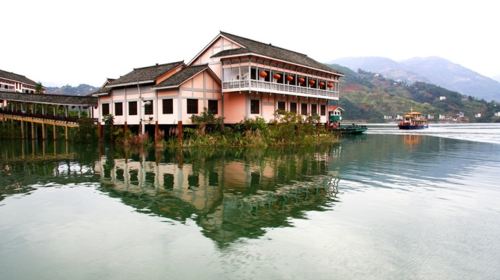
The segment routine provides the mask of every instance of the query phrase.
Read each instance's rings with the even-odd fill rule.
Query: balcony
[[[222,91],[225,92],[250,91],[271,93],[289,95],[307,97],[318,98],[322,98],[334,100],[339,100],[339,92],[334,90],[326,89],[312,88],[301,86],[291,85],[272,82],[244,79],[246,80],[242,80],[224,81],[222,84]]]

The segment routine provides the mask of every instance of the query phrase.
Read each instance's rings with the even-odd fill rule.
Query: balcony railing
[[[339,99],[339,92],[327,89],[328,90],[321,89],[304,87],[300,86],[283,84],[263,81],[251,80],[236,80],[234,81],[226,81],[222,83],[222,88],[224,92],[236,91],[240,90],[245,91],[247,90],[264,92],[284,94],[295,95],[310,97],[325,97],[335,99]]]

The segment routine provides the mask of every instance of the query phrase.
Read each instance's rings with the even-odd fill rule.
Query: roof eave
[[[147,80],[145,81],[141,81],[125,83],[109,85],[106,86],[106,88],[110,88],[126,86],[135,85],[151,83],[153,83],[156,81],[152,80]]]
[[[109,92],[100,92],[96,93],[92,93],[91,96],[93,96],[97,97],[102,96],[109,95]]]

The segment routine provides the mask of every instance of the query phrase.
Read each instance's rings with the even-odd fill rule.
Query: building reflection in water
[[[120,198],[124,203],[134,207],[140,212],[150,213],[182,222],[189,218],[194,220],[202,229],[203,234],[213,240],[220,246],[224,246],[240,238],[255,238],[265,234],[265,228],[289,226],[289,218],[304,218],[305,212],[315,210],[319,211],[329,208],[336,198],[339,179],[337,172],[328,170],[328,165],[339,152],[339,148],[329,147],[319,151],[301,151],[269,150],[253,153],[246,151],[240,154],[226,151],[210,153],[180,153],[166,160],[147,160],[145,156],[134,159],[114,159],[102,156],[94,169],[101,179],[102,190],[111,196]]]

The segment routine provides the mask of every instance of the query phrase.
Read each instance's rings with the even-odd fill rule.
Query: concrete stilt
[[[177,124],[178,132],[178,139],[179,145],[181,145],[182,147],[183,141],[183,128],[182,121],[178,121],[178,126]]]
[[[158,143],[159,137],[159,130],[158,121],[156,121],[155,124],[154,139],[155,147]]]

